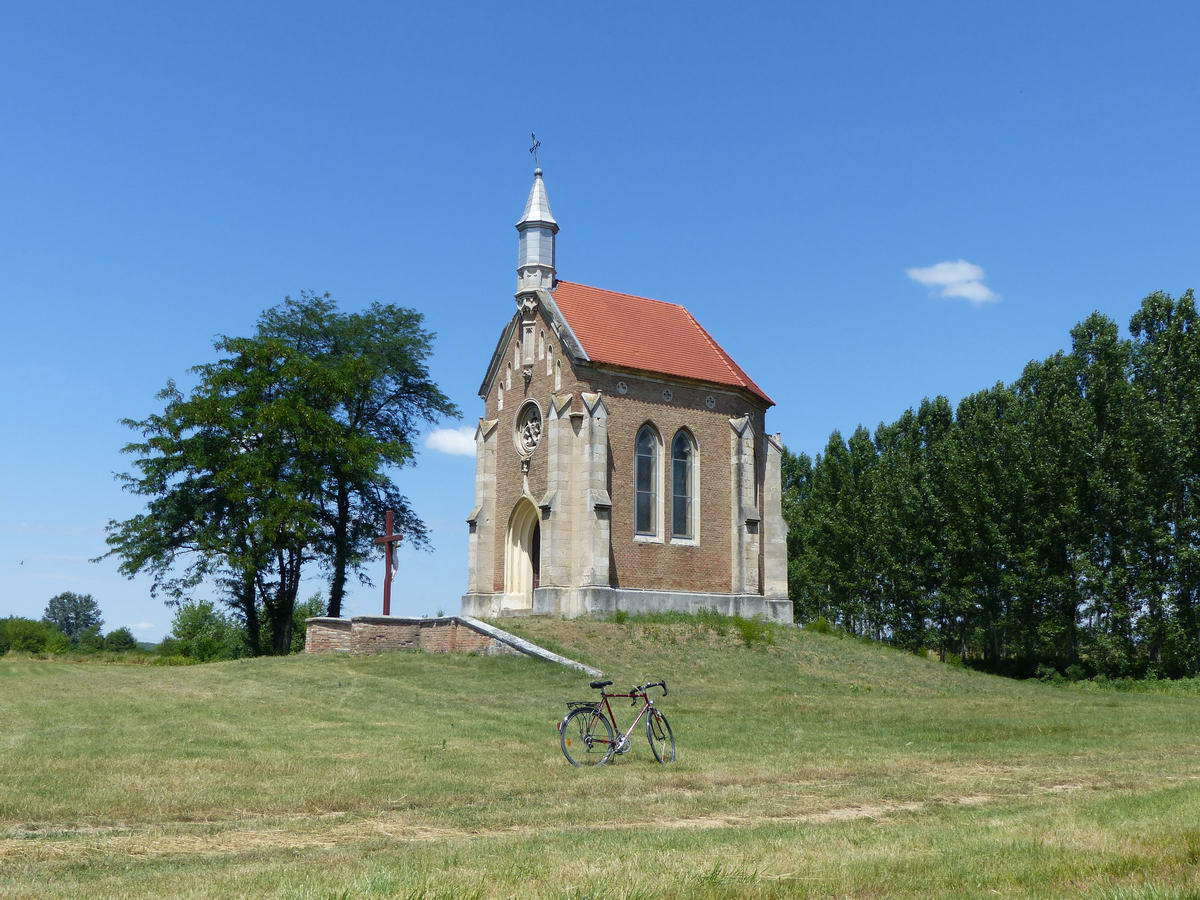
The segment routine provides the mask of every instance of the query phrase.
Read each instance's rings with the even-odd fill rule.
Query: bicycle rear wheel
[[[658,709],[653,709],[647,719],[647,736],[652,752],[659,763],[669,763],[676,760],[676,745],[670,725],[665,716]]]
[[[571,712],[562,722],[560,728],[560,744],[563,754],[572,766],[601,765],[609,761],[615,746],[615,735],[611,724],[606,716],[591,708],[579,708]]]

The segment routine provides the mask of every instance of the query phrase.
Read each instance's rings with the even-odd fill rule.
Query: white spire
[[[534,173],[534,178],[521,220],[515,225],[519,233],[518,282],[518,291],[542,289],[552,290],[555,273],[555,235],[560,229],[551,212],[548,197],[542,176],[542,171],[539,166]]]
[[[553,226],[557,231],[557,224],[551,212],[548,198],[542,175],[542,171],[540,167],[534,170],[534,181],[529,193],[522,218],[517,227],[532,224],[547,224]]]

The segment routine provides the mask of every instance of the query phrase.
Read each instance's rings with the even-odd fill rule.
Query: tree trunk
[[[271,630],[272,652],[277,655],[285,655],[290,653],[294,622],[295,604],[300,582],[301,554],[295,551],[280,551],[278,555],[278,584],[274,603],[269,610]]]
[[[260,635],[260,622],[258,611],[255,573],[251,571],[244,574],[238,597],[238,604],[245,624],[247,648],[252,656],[258,656],[262,654]]]
[[[341,614],[348,568],[349,540],[348,536],[350,512],[349,492],[344,482],[339,481],[337,488],[337,515],[333,526],[334,538],[334,561],[327,615],[338,618]]]

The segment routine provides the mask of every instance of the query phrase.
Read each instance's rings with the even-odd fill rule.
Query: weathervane
[[[536,137],[535,133],[531,132],[531,146],[528,151],[533,155],[535,162],[535,168],[540,168],[540,163],[538,155],[538,151],[541,146],[541,142]]]

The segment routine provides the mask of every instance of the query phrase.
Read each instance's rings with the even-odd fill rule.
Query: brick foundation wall
[[[435,653],[457,652],[489,655],[518,652],[505,644],[464,625],[454,617],[420,619],[414,618],[374,616],[358,616],[349,618],[318,617],[307,619],[305,653],[348,652],[359,656],[399,650],[419,650]]]
[[[420,649],[420,624],[411,621],[390,622],[381,617],[353,617],[352,622],[352,630],[350,644],[351,652],[355,654],[368,654],[396,650]]]
[[[486,654],[502,652],[509,652],[509,648],[490,637],[479,633],[454,621],[447,624],[437,622],[422,626],[420,633],[420,645],[423,650],[436,653],[447,652],[473,652]]]
[[[347,619],[322,617],[307,620],[305,647],[305,653],[349,652],[351,648],[351,622]]]

